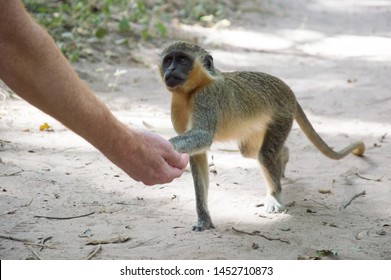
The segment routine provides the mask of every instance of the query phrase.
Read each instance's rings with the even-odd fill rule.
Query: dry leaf
[[[320,257],[310,256],[299,256],[298,255],[297,260],[321,260],[321,259]]]
[[[329,250],[317,250],[316,253],[321,257],[333,257],[337,256],[337,253]]]
[[[319,193],[324,194],[330,194],[331,192],[331,190],[327,189],[319,189],[319,191],[318,189]]]
[[[44,124],[40,125],[39,130],[42,131],[54,131],[52,127],[47,123],[45,122]]]

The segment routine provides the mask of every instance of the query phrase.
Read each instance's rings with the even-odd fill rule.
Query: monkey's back
[[[283,119],[293,121],[296,109],[296,99],[291,89],[283,81],[278,78],[268,74],[260,72],[222,72],[218,73],[215,82],[205,87],[205,92],[214,96],[208,100],[212,100],[216,107],[218,123],[217,127],[216,140],[227,140],[239,134],[246,135],[252,133],[257,130],[262,130],[271,121],[277,121]]]
[[[229,111],[238,112],[253,114],[259,112],[260,109],[266,113],[273,113],[294,114],[296,107],[296,99],[291,89],[280,79],[274,76],[260,72],[236,71],[238,72],[223,72],[213,85],[214,89],[212,90],[219,92],[216,96],[219,100],[219,104],[224,104],[223,107],[227,106],[233,109]]]

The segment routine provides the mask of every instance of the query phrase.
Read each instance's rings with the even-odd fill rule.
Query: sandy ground
[[[210,210],[216,229],[199,233],[190,231],[196,219],[194,195],[190,171],[170,184],[147,187],[130,179],[82,139],[51,118],[21,100],[8,98],[0,104],[0,259],[35,259],[33,251],[43,259],[83,259],[97,248],[96,242],[104,243],[93,259],[296,259],[300,258],[345,259],[391,259],[391,93],[391,1],[274,1],[248,1],[240,6],[241,13],[232,14],[230,27],[210,29],[182,26],[188,37],[199,37],[198,42],[211,51],[217,66],[223,70],[253,70],[267,72],[282,78],[291,86],[316,129],[332,147],[341,148],[359,138],[368,145],[365,158],[350,156],[340,161],[329,160],[318,152],[295,124],[288,140],[291,156],[283,182],[284,202],[289,205],[287,213],[274,215],[266,214],[262,205],[266,189],[257,162],[241,158],[235,145],[229,143],[213,145],[209,155],[211,165]],[[83,64],[76,65],[80,74],[112,109],[116,116],[131,126],[146,129],[143,122],[152,126],[167,139],[174,136],[169,117],[170,97],[159,80],[156,67],[137,67],[133,65]],[[150,49],[139,53],[152,63],[159,49]],[[39,126],[47,122],[54,131],[40,131]],[[28,242],[43,244],[47,247],[27,246]]]

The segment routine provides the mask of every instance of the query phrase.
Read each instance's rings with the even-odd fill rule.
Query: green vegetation
[[[45,26],[64,54],[73,62],[78,60],[82,57],[88,58],[94,55],[94,46],[98,43],[108,42],[115,45],[128,46],[129,40],[148,40],[167,37],[167,27],[173,18],[177,18],[181,21],[186,23],[199,22],[205,24],[210,24],[221,16],[223,12],[223,5],[204,0],[183,1],[173,0],[152,0],[148,1],[136,0],[23,0],[27,9],[37,20],[41,25]]]

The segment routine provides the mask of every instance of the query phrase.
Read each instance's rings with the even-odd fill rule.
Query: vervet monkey
[[[283,211],[284,207],[281,201],[281,180],[289,155],[288,149],[284,145],[295,119],[310,141],[326,156],[332,159],[340,159],[351,153],[361,157],[365,152],[364,142],[358,141],[348,146],[339,152],[333,151],[320,137],[313,128],[296,99],[291,89],[281,80],[268,74],[259,72],[222,72],[215,68],[212,56],[198,45],[185,42],[176,42],[164,49],[161,55],[160,70],[161,77],[167,88],[172,93],[171,118],[174,128],[179,135],[169,140],[177,151],[190,154],[190,164],[195,188],[198,222],[193,226],[193,230],[198,231],[214,228],[208,209],[207,201],[209,180],[207,155],[207,151],[214,141],[222,141],[233,140],[237,141],[241,154],[245,157],[258,159],[268,188],[265,206],[268,213],[277,213]]]

